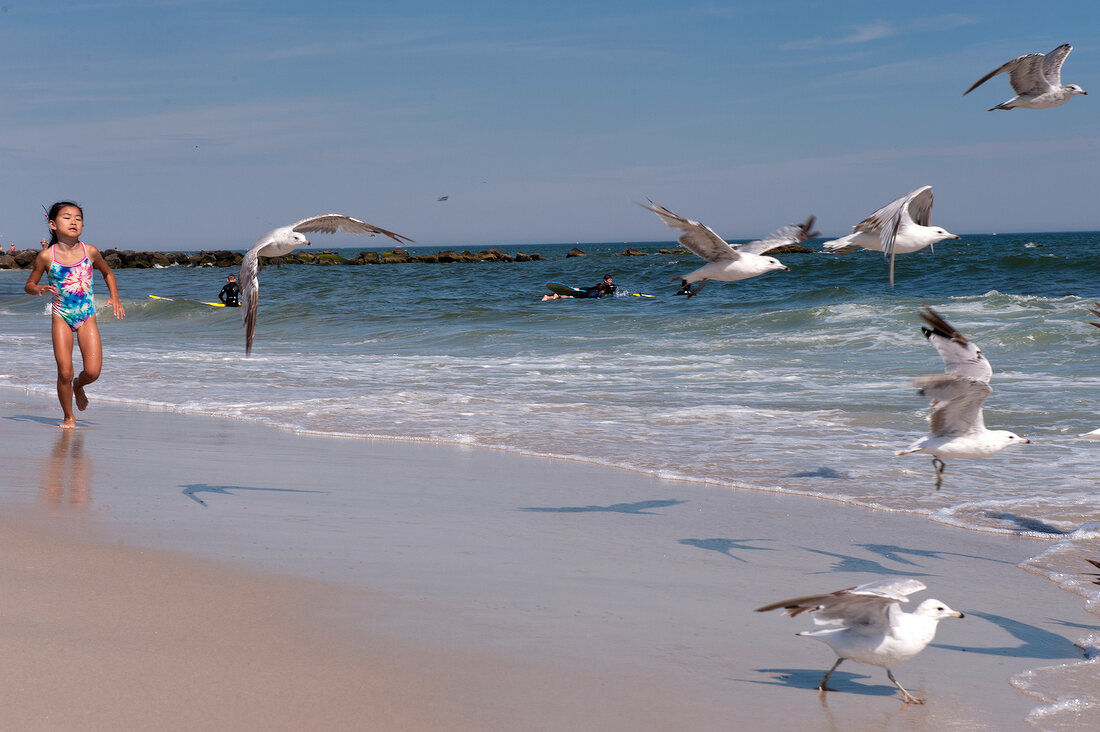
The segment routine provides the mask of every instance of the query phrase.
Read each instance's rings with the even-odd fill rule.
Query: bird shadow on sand
[[[1051,619],[1051,622],[1063,627],[1086,630],[1095,632],[1100,631],[1100,626],[1055,619]]]
[[[683,500],[673,499],[652,500],[629,503],[612,504],[607,506],[598,506],[594,505],[570,507],[524,507],[517,510],[531,512],[571,513],[604,512],[634,514],[661,515],[651,509],[665,508],[680,504],[687,503]]]
[[[806,547],[801,547],[803,550],[826,556],[834,557],[836,560],[829,569],[813,574],[827,574],[835,572],[847,572],[866,573],[878,575],[896,575],[912,577],[923,577],[932,576],[930,573],[906,570],[888,567],[875,560],[837,553]]]
[[[1078,646],[1058,634],[1006,617],[989,613],[967,610],[966,614],[968,620],[972,617],[980,618],[999,626],[1021,642],[1014,646],[988,647],[961,646],[937,643],[929,644],[937,648],[972,653],[1012,657],[1057,660],[1083,657],[1084,653]]]
[[[749,561],[736,555],[732,551],[775,551],[772,547],[751,546],[747,542],[773,541],[769,539],[741,539],[711,538],[709,539],[683,539],[679,541],[680,544],[717,552],[741,562]]]
[[[210,493],[233,496],[235,491],[256,491],[286,493],[323,493],[323,491],[300,489],[262,488],[239,486],[232,486],[201,484],[190,484],[186,485],[180,484],[183,489],[182,494],[203,506],[209,505],[195,494],[202,493]]]
[[[1030,532],[1054,535],[1063,535],[1071,533],[1071,531],[1054,526],[1037,519],[1033,519],[1006,512],[982,511],[983,515],[989,518],[1010,523],[1020,530]]]
[[[835,469],[826,466],[822,466],[814,470],[799,472],[791,474],[789,478],[821,478],[846,480],[850,479],[849,473],[836,471]]]
[[[826,670],[820,669],[776,669],[753,669],[758,673],[771,675],[766,679],[742,679],[750,683],[816,691]],[[867,674],[838,670],[832,674],[829,681],[830,693],[848,693],[869,696],[887,697],[897,695],[898,691],[894,686],[882,684],[868,685],[856,683],[856,679],[867,679],[872,678]]]
[[[906,558],[905,555],[921,558],[941,560],[947,557],[960,557],[988,561],[1005,564],[1015,565],[1017,563],[1011,561],[962,553],[907,548],[893,545],[868,543],[854,544],[888,560],[902,564],[918,567],[922,565]]]

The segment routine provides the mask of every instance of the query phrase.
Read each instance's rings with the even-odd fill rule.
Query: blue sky
[[[45,232],[40,206],[68,197],[85,205],[87,241],[122,248],[245,248],[268,229],[317,213],[343,212],[412,237],[420,244],[473,246],[556,242],[649,241],[673,238],[657,219],[630,202],[647,198],[711,226],[729,239],[751,238],[814,213],[824,234],[842,234],[873,209],[923,184],[935,186],[934,222],[956,233],[1100,229],[1100,125],[1100,10],[1094,2],[902,3],[868,2],[572,2],[248,2],[193,0],[71,2],[0,0],[0,189],[0,241],[32,246]],[[985,111],[1013,95],[1004,75],[963,97],[966,87],[1017,54],[1049,51],[1064,41],[1076,46],[1063,69],[1063,83],[1077,83],[1092,93],[1053,110]],[[316,245],[357,246],[365,240],[317,236]]]

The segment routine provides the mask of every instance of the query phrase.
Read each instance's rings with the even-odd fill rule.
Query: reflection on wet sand
[[[46,504],[51,507],[63,505],[67,493],[69,506],[86,506],[91,500],[92,458],[84,452],[84,434],[82,430],[60,430],[43,471],[41,487]]]

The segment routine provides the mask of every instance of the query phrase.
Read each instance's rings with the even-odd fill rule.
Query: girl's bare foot
[[[75,416],[65,418],[62,423],[58,424],[60,428],[68,429],[72,429],[76,427],[75,420]]]
[[[83,411],[87,408],[89,401],[82,386],[74,379],[73,386],[73,393],[76,406],[78,410]]]

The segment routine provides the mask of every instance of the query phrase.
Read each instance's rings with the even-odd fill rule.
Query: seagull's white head
[[[788,267],[784,265],[778,260],[773,257],[762,257],[762,271],[765,272],[779,270],[786,271],[790,271]]]
[[[941,601],[933,599],[926,599],[911,613],[914,615],[931,619],[937,621],[947,618],[961,618],[965,617],[963,613],[953,610]]]
[[[1071,84],[1069,85],[1063,86],[1063,89],[1068,92],[1072,95],[1087,95],[1087,92],[1083,88],[1076,84]]]
[[[993,438],[1003,443],[1001,449],[1016,444],[1030,444],[1030,440],[1022,437],[1010,431],[1004,430],[994,430],[989,432]]]
[[[923,227],[923,236],[928,240],[928,244],[933,244],[945,239],[961,239],[961,237],[953,234],[942,228],[943,227]]]

